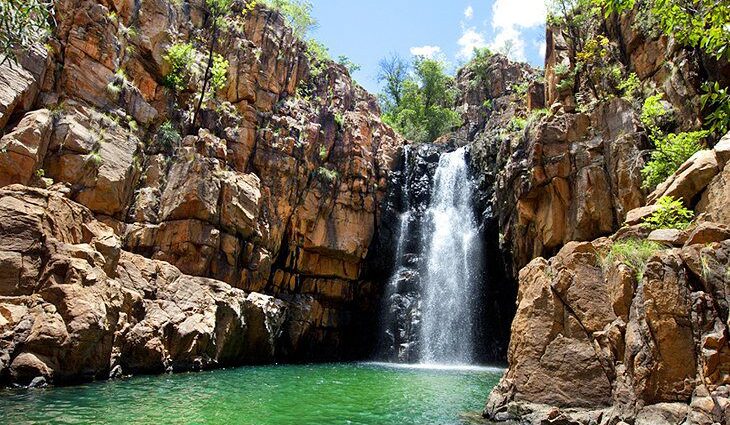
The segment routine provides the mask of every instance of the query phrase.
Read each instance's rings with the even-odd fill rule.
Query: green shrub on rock
[[[170,70],[164,78],[164,84],[169,88],[178,91],[183,90],[186,86],[190,72],[190,65],[194,58],[194,53],[195,49],[191,43],[173,43],[167,50],[163,58],[170,66]]]
[[[615,242],[602,259],[604,271],[618,262],[626,265],[633,270],[638,281],[641,281],[646,270],[646,265],[649,259],[657,252],[665,248],[660,244],[646,240],[634,239],[629,239],[621,241]]]
[[[642,186],[647,189],[652,189],[661,183],[678,170],[681,165],[693,155],[704,147],[700,141],[707,136],[709,132],[703,131],[697,131],[693,132],[686,132],[675,134],[672,133],[662,137],[652,137],[656,149],[651,153],[651,157],[641,172],[643,178],[643,182]]]
[[[694,216],[693,212],[685,207],[681,200],[676,200],[670,196],[664,196],[658,200],[657,204],[660,208],[644,220],[644,225],[652,230],[661,229],[684,229],[689,226]]]

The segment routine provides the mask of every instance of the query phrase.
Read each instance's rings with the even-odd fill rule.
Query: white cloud
[[[484,35],[476,30],[476,28],[473,27],[464,29],[461,37],[457,42],[460,48],[456,56],[460,59],[468,60],[473,54],[474,49],[486,47],[487,45]]]
[[[521,32],[513,27],[509,27],[500,30],[496,35],[493,41],[489,45],[490,50],[507,55],[510,59],[520,61],[526,61],[525,50],[525,44]]]
[[[474,15],[474,11],[472,6],[470,5],[465,9],[464,14],[465,18],[468,20],[472,19]]]
[[[496,0],[493,6],[493,17],[492,24],[495,29],[498,28],[521,27],[525,28],[534,27],[545,23],[547,12],[547,8],[544,0]]]
[[[435,46],[425,45],[426,46],[414,47],[410,47],[410,53],[415,56],[422,56],[428,58],[432,58],[436,55],[441,52],[441,48],[439,46]]]
[[[531,28],[544,24],[547,13],[546,5],[544,0],[496,0],[493,6],[492,26],[496,33],[494,40],[489,45],[492,50],[509,53],[511,59],[525,61],[525,42],[522,36],[521,29]]]

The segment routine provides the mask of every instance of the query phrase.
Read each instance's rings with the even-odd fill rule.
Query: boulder
[[[662,197],[666,196],[670,196],[676,199],[682,199],[688,205],[693,202],[696,195],[700,194],[720,171],[716,153],[712,150],[703,150],[696,153],[689,159],[671,176],[664,182],[657,187],[647,198],[647,203],[653,203]]]
[[[14,129],[0,139],[0,187],[16,183],[29,184],[34,175],[43,176],[42,165],[50,140],[52,128],[52,119],[51,114],[46,108],[26,113]]]

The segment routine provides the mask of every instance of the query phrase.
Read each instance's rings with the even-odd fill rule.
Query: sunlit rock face
[[[136,370],[161,370],[185,363],[197,367],[277,359],[314,360],[350,358],[362,355],[370,341],[356,336],[377,307],[374,285],[362,281],[361,269],[380,218],[380,205],[403,140],[380,121],[376,99],[352,81],[344,67],[333,63],[313,64],[305,53],[305,46],[286,25],[283,16],[259,6],[244,14],[244,2],[235,2],[217,50],[230,64],[225,84],[210,102],[204,102],[195,127],[189,124],[201,82],[194,78],[176,93],[162,84],[170,66],[163,57],[171,44],[199,37],[208,46],[206,17],[199,0],[179,5],[165,1],[121,2],[66,0],[57,2],[57,28],[46,48],[11,69],[4,63],[0,83],[0,121],[5,135],[0,140],[0,186],[19,184],[49,189],[49,200],[59,197],[89,209],[83,219],[101,221],[113,232],[121,258],[133,258],[139,269],[168,267],[189,277],[157,280],[135,272],[128,275],[129,285],[146,287],[140,304],[168,285],[182,285],[191,295],[226,288],[220,299],[206,296],[212,309],[190,312],[201,325],[188,321],[184,328],[207,335],[157,341],[148,334],[164,324],[163,316],[140,333],[130,350],[146,347],[148,354],[111,348],[117,328],[117,312],[97,312],[103,322],[95,338],[110,338],[96,354],[94,372],[120,365],[122,374]],[[269,349],[256,342],[256,355],[246,353],[248,342],[227,340],[248,321],[242,311],[268,305],[292,326],[292,333],[277,331],[282,325],[271,326]],[[70,379],[87,376],[54,353],[30,352],[20,360],[51,368],[42,375]],[[43,290],[41,264],[24,282],[25,291],[12,290],[7,296],[38,296]],[[157,130],[167,121],[175,122],[182,137],[172,143],[162,142]],[[4,347],[3,379],[16,380],[8,367],[23,352]],[[57,319],[59,338],[64,338],[74,320],[61,314]],[[225,298],[241,304],[219,318],[216,307]],[[28,251],[22,264],[41,263],[40,251]],[[27,310],[13,312],[14,319],[25,323],[36,315]],[[72,292],[58,292],[48,303],[59,307]],[[252,292],[273,296],[271,303],[245,299]],[[204,66],[205,55],[197,52],[192,68]],[[20,346],[26,334],[14,329],[10,334]],[[99,282],[118,279],[112,266]],[[177,360],[177,349],[188,353],[191,360]],[[13,199],[23,200],[26,189],[17,188]],[[96,309],[107,309],[101,301],[88,301]],[[221,319],[230,330],[215,328]],[[67,283],[72,290],[84,280]],[[66,225],[84,225],[73,218]],[[71,341],[62,349],[74,352]],[[120,361],[99,366],[113,357]],[[55,255],[73,257],[64,250]]]

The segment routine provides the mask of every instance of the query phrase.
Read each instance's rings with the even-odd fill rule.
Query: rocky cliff
[[[56,27],[49,43],[21,56],[20,64],[7,61],[0,71],[0,123],[4,135],[0,141],[0,257],[0,381],[25,383],[37,377],[58,382],[140,372],[193,369],[272,360],[316,360],[346,358],[361,353],[360,325],[372,319],[373,286],[360,280],[360,272],[379,219],[379,205],[402,140],[380,121],[376,100],[351,80],[344,67],[312,56],[277,12],[237,1],[226,15],[215,49],[230,64],[225,81],[214,96],[206,94],[194,123],[192,117],[201,92],[212,20],[201,2],[61,0],[56,5]],[[170,89],[167,78],[174,70],[166,57],[172,45],[191,43],[190,72],[182,88]]]
[[[545,77],[520,75],[497,54],[478,67],[472,65],[460,74],[463,85],[477,91],[464,98],[467,125],[460,130],[463,143],[470,143],[475,168],[482,170],[482,209],[499,221],[499,249],[519,288],[508,353],[509,370],[490,396],[484,415],[491,420],[530,423],[592,424],[727,423],[730,419],[728,396],[728,343],[727,290],[730,283],[726,265],[729,221],[722,205],[727,199],[726,139],[708,139],[709,149],[697,153],[651,194],[642,185],[641,171],[651,147],[647,132],[640,120],[641,102],[619,91],[619,83],[635,72],[638,92],[643,96],[662,92],[664,109],[671,111],[673,131],[689,131],[701,128],[700,85],[703,80],[727,82],[728,63],[711,60],[697,50],[684,48],[668,36],[654,35],[638,22],[637,12],[589,23],[588,35],[607,38],[599,67],[611,72],[592,71],[566,27],[548,25]],[[699,216],[687,231],[648,231],[639,223],[656,209],[656,201],[665,194],[680,199]],[[627,244],[657,243],[639,267],[630,259],[613,256]],[[511,101],[493,92],[495,80],[508,88]],[[487,72],[489,85],[474,72]]]

